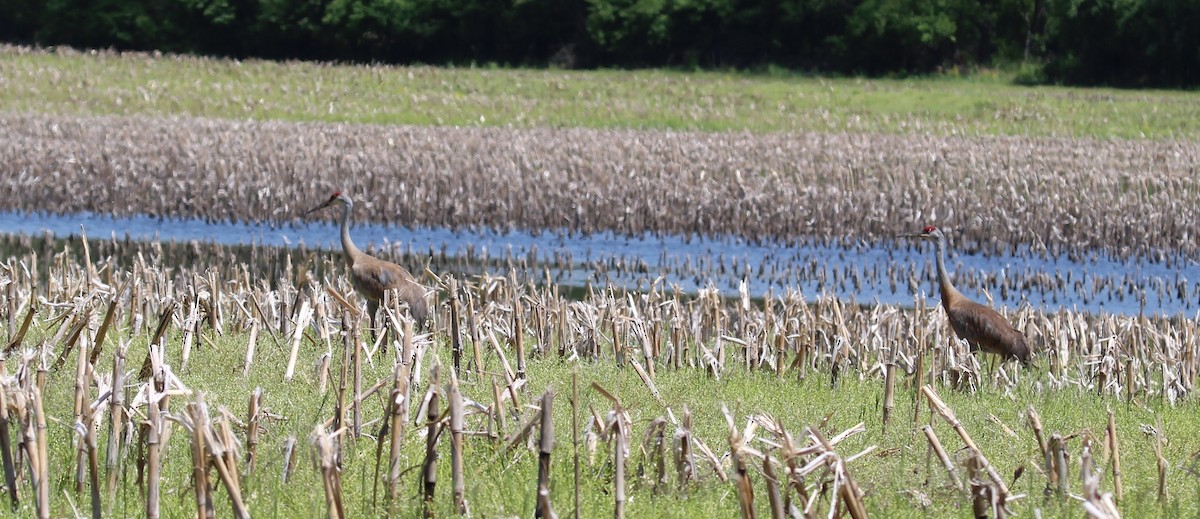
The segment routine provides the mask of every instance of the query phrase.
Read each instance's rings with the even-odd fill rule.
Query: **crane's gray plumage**
[[[396,297],[408,304],[410,315],[418,326],[422,326],[429,315],[426,288],[415,280],[414,276],[401,266],[367,255],[357,248],[350,236],[349,231],[353,202],[350,197],[340,192],[335,192],[326,202],[306,213],[311,213],[327,207],[340,204],[343,208],[341,223],[341,239],[349,276],[354,290],[367,299],[368,312],[370,316],[372,330],[375,329],[376,313],[386,291],[394,289]]]
[[[1028,365],[1030,353],[1025,341],[1025,337],[1012,326],[1004,317],[990,308],[970,300],[960,293],[952,284],[946,269],[944,256],[946,248],[945,237],[942,231],[933,226],[926,226],[921,233],[911,234],[905,236],[934,242],[936,247],[936,260],[942,304],[946,312],[951,326],[957,337],[967,341],[972,351],[980,350],[999,355],[1006,360],[1011,359],[1019,360],[1023,365]]]

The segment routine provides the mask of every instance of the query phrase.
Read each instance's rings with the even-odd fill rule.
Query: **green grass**
[[[811,373],[807,380],[746,371],[736,364],[721,380],[706,377],[701,370],[659,371],[656,385],[677,417],[685,404],[695,412],[694,432],[719,456],[728,451],[722,403],[734,411],[740,429],[749,414],[767,413],[780,419],[795,436],[829,416],[824,432],[830,436],[863,421],[868,431],[843,443],[838,450],[847,457],[873,444],[880,449],[848,467],[865,492],[868,511],[887,517],[963,516],[969,513],[969,498],[953,490],[936,459],[930,465],[924,439],[912,426],[912,389],[898,391],[895,421],[884,434],[881,424],[882,381],[847,375],[831,391],[828,373]],[[1047,390],[1045,373],[1027,373],[1015,394],[1006,396],[986,388],[972,395],[938,388],[983,451],[1007,478],[1021,464],[1027,469],[1012,491],[1029,495],[1013,507],[1019,516],[1031,518],[1035,507],[1046,517],[1077,517],[1083,514],[1077,502],[1042,497],[1045,483],[1033,434],[1024,424],[1023,411],[1032,404],[1042,416],[1047,434],[1090,431],[1096,439],[1099,464],[1107,407],[1115,410],[1120,432],[1125,491],[1122,512],[1128,517],[1179,517],[1200,514],[1200,479],[1184,471],[1192,453],[1200,449],[1196,398],[1172,408],[1158,401],[1131,404],[1072,388]],[[311,465],[308,438],[314,424],[330,416],[337,377],[331,379],[328,393],[319,394],[311,366],[323,347],[303,344],[297,377],[289,384],[281,379],[288,355],[263,335],[250,378],[241,378],[239,367],[247,337],[233,333],[194,353],[179,377],[194,390],[202,392],[214,413],[223,406],[244,419],[247,396],[257,386],[265,389],[264,405],[285,420],[266,423],[256,475],[244,481],[245,497],[254,517],[314,517],[325,509],[321,480]],[[631,368],[618,369],[610,360],[578,362],[582,425],[590,407],[603,415],[612,405],[588,386],[595,382],[616,394],[630,411],[633,423],[633,453],[628,463],[629,517],[733,517],[738,509],[733,485],[720,483],[707,463],[697,458],[700,481],[680,490],[670,461],[671,488],[658,494],[636,476],[643,457],[638,449],[649,421],[665,414]],[[533,515],[537,454],[521,447],[509,452],[478,436],[466,441],[467,498],[475,517],[528,516]],[[553,456],[552,499],[556,512],[565,517],[573,510],[570,413],[571,363],[552,357],[531,360],[523,403],[530,403],[548,387],[555,388],[556,449]],[[50,375],[47,397],[50,420],[52,500],[56,516],[69,514],[68,495],[87,513],[87,497],[73,495],[70,404],[73,384],[73,356],[67,367]],[[162,517],[194,516],[188,436],[177,425],[165,453]],[[368,438],[348,442],[343,479],[347,509],[352,516],[369,516],[375,443]],[[582,517],[602,517],[613,513],[611,448],[601,443],[592,464],[582,448]],[[425,440],[410,423],[402,460],[406,469],[397,506],[400,517],[419,514],[418,479]],[[1170,500],[1164,506],[1156,502],[1156,471],[1151,438],[1139,431],[1142,424],[1154,424],[1158,413],[1163,416],[1168,442]],[[141,515],[143,501],[133,483],[133,455],[129,455],[126,482],[110,500],[118,515]],[[441,438],[437,503],[439,516],[452,516],[448,434]],[[299,464],[290,483],[280,483],[283,444],[290,433],[299,438]],[[461,385],[466,398],[490,404],[490,379],[468,375]],[[768,514],[761,464],[751,459],[751,472],[760,515]],[[390,373],[391,357],[364,365],[364,387]],[[939,418],[934,426],[948,450],[957,451],[963,444]],[[1070,442],[1071,488],[1078,491],[1079,438]],[[175,331],[169,347],[168,364],[179,367],[180,336]],[[365,404],[364,420],[373,420],[383,413],[378,396]],[[144,356],[144,336],[131,349],[129,366],[136,367]],[[437,355],[449,362],[443,334],[436,352],[426,356],[426,369]],[[1018,433],[1009,438],[988,419],[993,414]],[[228,497],[220,490],[213,499],[221,515],[229,511]],[[32,515],[29,486],[22,486],[23,516]],[[485,355],[486,371],[500,372],[498,358]],[[920,510],[914,491],[929,497],[932,507]],[[175,396],[171,409],[178,414],[189,399]],[[481,414],[468,419],[468,429],[482,430]],[[98,366],[111,367],[111,344]],[[928,406],[921,409],[920,424],[929,423]],[[335,354],[333,373],[337,374],[341,355]],[[100,433],[101,451],[108,434]],[[1102,488],[1111,492],[1111,477]]]
[[[861,132],[1195,139],[1200,135],[1200,93],[1017,86],[1007,74],[985,71],[974,75],[878,80],[712,72],[512,70],[489,68],[350,66],[293,62],[237,61],[137,54],[22,51],[0,46],[0,111],[96,115],[147,115],[390,124],[529,127],[544,126],[680,130],[775,132]]]

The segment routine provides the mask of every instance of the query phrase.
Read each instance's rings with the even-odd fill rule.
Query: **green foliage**
[[[1049,14],[1047,47],[1050,58],[1046,66],[1050,77],[1060,81],[1084,84],[1107,84],[1117,86],[1200,86],[1200,30],[1200,3],[1184,0],[1047,0]]]
[[[1016,84],[1030,86],[1042,84],[1047,81],[1043,65],[1028,62],[1024,62],[1020,64],[1018,69],[1014,76],[1014,81]]]
[[[43,23],[42,16],[45,0],[0,0],[0,13],[4,13],[0,18],[0,34],[5,39],[12,41],[26,42],[31,41],[39,26]]]
[[[517,0],[506,2],[482,0],[109,0],[0,0],[0,39],[49,45],[167,51],[232,56],[367,62],[460,64],[553,65],[572,67],[668,67],[718,69],[754,69],[769,65],[824,72],[902,75],[1026,61],[1045,64],[1046,80],[1083,84],[1200,86],[1200,4],[1189,0],[787,0]]]

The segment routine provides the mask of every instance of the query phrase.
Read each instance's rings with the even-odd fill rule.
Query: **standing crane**
[[[380,302],[387,291],[394,290],[394,296],[407,303],[411,317],[418,326],[422,326],[429,315],[425,287],[416,281],[411,273],[399,265],[379,259],[364,253],[353,243],[349,233],[350,219],[353,208],[353,200],[344,193],[337,191],[327,201],[304,214],[309,214],[328,207],[340,204],[343,208],[341,223],[341,238],[348,274],[355,291],[367,299],[367,305],[373,335],[376,328],[376,315]]]
[[[942,304],[947,314],[951,326],[956,336],[967,341],[972,351],[980,350],[999,355],[1004,360],[1015,359],[1027,366],[1029,361],[1029,351],[1023,335],[1019,332],[1002,316],[992,309],[969,299],[958,291],[951,283],[945,264],[946,239],[942,231],[933,226],[925,226],[921,233],[906,234],[902,236],[931,241],[936,244],[936,261]]]

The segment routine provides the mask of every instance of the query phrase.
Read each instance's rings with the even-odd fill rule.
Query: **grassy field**
[[[1190,470],[1200,443],[1194,398],[1184,405],[1132,404],[1077,389],[1039,390],[1047,374],[1034,370],[1011,396],[986,389],[975,394],[940,391],[989,459],[1007,479],[1020,466],[1026,470],[1011,490],[1028,496],[1011,507],[1019,516],[1078,517],[1082,512],[1076,501],[1043,494],[1047,479],[1041,472],[1037,442],[1022,418],[1028,405],[1038,409],[1047,432],[1094,434],[1099,461],[1107,408],[1115,411],[1122,454],[1125,498],[1120,507],[1127,517],[1189,517],[1200,513],[1200,481]],[[828,438],[863,421],[867,431],[846,441],[837,449],[847,456],[873,445],[879,449],[848,465],[865,494],[864,501],[871,514],[890,517],[968,516],[970,501],[954,488],[935,457],[931,463],[923,436],[912,429],[912,389],[899,391],[896,419],[886,433],[881,432],[882,381],[849,377],[831,391],[827,375],[798,379],[736,369],[718,381],[693,370],[660,372],[656,384],[677,417],[686,404],[695,414],[695,434],[720,457],[729,451],[720,405],[728,405],[743,428],[748,415],[767,413],[779,419],[795,435],[818,423]],[[203,393],[212,409],[225,408],[244,421],[247,395],[256,387],[264,388],[264,405],[285,420],[266,424],[255,475],[244,478],[243,494],[254,517],[310,517],[325,509],[321,478],[310,466],[308,439],[314,423],[331,416],[336,378],[325,395],[318,392],[315,375],[305,368],[291,384],[281,381],[287,352],[263,343],[250,376],[242,379],[239,368],[247,337],[236,333],[194,353],[189,367],[178,374],[190,388]],[[589,407],[602,413],[612,405],[588,385],[594,382],[618,395],[631,413],[634,445],[629,462],[628,517],[733,517],[738,511],[733,484],[719,482],[709,465],[698,459],[698,481],[680,491],[672,462],[667,460],[670,482],[663,491],[654,492],[651,466],[644,480],[635,476],[646,457],[638,449],[649,421],[666,414],[631,368],[604,362],[578,362],[582,432]],[[467,500],[476,517],[528,517],[533,516],[538,454],[522,446],[510,450],[480,437],[466,442]],[[527,400],[554,386],[557,438],[551,485],[554,509],[567,518],[574,509],[570,403],[571,362],[541,357],[529,363]],[[55,517],[69,514],[73,462],[70,391],[74,374],[68,369],[51,375],[48,414],[61,422],[51,427]],[[342,477],[347,511],[356,517],[379,513],[371,504],[376,441],[366,437],[348,442]],[[165,456],[163,517],[185,517],[195,515],[186,432],[177,425]],[[612,447],[602,442],[591,463],[586,445],[581,443],[581,516],[601,517],[613,514]],[[399,515],[410,517],[420,513],[419,469],[426,444],[419,428],[412,423],[402,459],[407,472],[400,485]],[[1152,438],[1142,431],[1162,416],[1171,464],[1166,505],[1156,502],[1156,470]],[[125,482],[111,502],[118,515],[140,516],[144,505],[134,481],[131,455]],[[448,443],[443,439],[436,500],[438,515],[452,516]],[[280,483],[284,445],[289,434],[299,438],[298,466],[288,484]],[[467,375],[462,391],[470,399],[490,403],[490,379]],[[389,376],[391,356],[365,365],[364,380],[374,381]],[[767,516],[765,487],[759,466],[751,470],[760,516]],[[957,450],[962,444],[940,418],[931,422],[948,449]],[[1071,443],[1071,490],[1079,493],[1078,438]],[[379,419],[384,405],[378,397],[368,399],[365,420]],[[436,355],[445,364],[451,359],[445,336],[438,337]],[[219,490],[215,499],[220,516],[228,512],[227,496]],[[988,418],[994,415],[1017,433],[1009,438]],[[495,354],[485,357],[485,371],[502,371]],[[144,342],[130,349],[130,359],[138,363],[145,353]],[[320,350],[306,343],[303,360],[310,365]],[[86,493],[74,497],[86,512]],[[174,365],[178,365],[178,343],[171,347]],[[27,500],[21,516],[34,515]],[[919,421],[930,423],[926,405]],[[1108,474],[1104,490],[1112,491]]]
[[[0,110],[81,115],[184,115],[221,118],[390,124],[523,127],[569,127],[762,132],[872,132],[948,135],[1002,135],[1196,139],[1200,132],[1200,93],[1044,87],[1031,88],[1014,85],[1005,75],[987,71],[968,76],[894,80],[835,79],[800,76],[652,71],[577,71],[329,65],[256,61],[231,61],[143,54],[83,53],[67,50],[52,53],[2,46],[0,56]]]
[[[1120,444],[1125,517],[1200,516],[1200,423],[1193,388],[1197,372],[1196,321],[1021,311],[1012,318],[1040,349],[1030,370],[973,364],[954,350],[941,312],[845,306],[827,301],[779,303],[771,310],[666,296],[584,294],[581,302],[552,297],[555,286],[519,289],[483,277],[468,289],[481,304],[459,324],[499,336],[499,350],[481,339],[481,364],[461,371],[463,394],[477,411],[493,407],[492,379],[506,386],[501,350],[514,362],[517,315],[530,352],[546,337],[547,352],[529,354],[519,409],[507,415],[506,436],[536,413],[530,404],[549,387],[556,391],[550,501],[561,517],[573,513],[571,372],[579,370],[580,516],[611,516],[614,506],[613,441],[585,435],[592,412],[603,420],[614,406],[592,383],[619,397],[630,418],[627,515],[631,517],[736,517],[739,499],[734,483],[719,481],[713,466],[697,453],[694,481],[681,483],[671,457],[676,424],[665,425],[667,486],[654,490],[652,457],[642,447],[655,418],[694,412],[694,437],[714,452],[720,471],[732,472],[730,430],[720,409],[728,405],[739,433],[753,415],[772,415],[804,446],[806,426],[831,437],[862,422],[866,430],[835,447],[842,458],[876,448],[846,465],[872,515],[892,517],[971,516],[971,496],[953,486],[913,420],[917,376],[905,372],[920,358],[923,372],[1019,499],[1010,506],[1020,517],[1079,517],[1084,509],[1076,498],[1045,491],[1050,478],[1027,417],[1030,406],[1040,414],[1046,434],[1067,435],[1066,490],[1080,495],[1083,441],[1091,437],[1103,493],[1115,490],[1104,444],[1107,410],[1114,412]],[[82,120],[71,123],[127,147],[104,174],[134,170],[152,181],[162,156],[137,147],[140,141],[171,149],[176,172],[203,158],[195,179],[215,192],[187,203],[201,205],[236,198],[263,208],[262,189],[280,189],[271,177],[253,189],[212,185],[237,176],[222,169],[231,163],[268,164],[290,173],[289,184],[312,190],[306,168],[335,163],[341,152],[303,144],[311,156],[286,151],[307,138],[284,139],[275,151],[310,162],[299,168],[255,148],[298,127],[255,126],[261,140],[237,141],[202,118],[296,122],[532,127],[525,139],[536,144],[540,127],[611,129],[889,134],[864,145],[851,135],[849,148],[868,155],[879,141],[906,152],[906,138],[1021,135],[1012,148],[965,149],[952,157],[946,182],[965,192],[969,179],[952,177],[985,156],[999,176],[1045,171],[1060,177],[1071,154],[1096,155],[1052,138],[1046,146],[1067,149],[1047,168],[1037,156],[1023,169],[1008,170],[1006,158],[1032,155],[1019,139],[1050,136],[1133,139],[1110,154],[1121,160],[1151,148],[1174,175],[1164,186],[1137,181],[1158,171],[1138,164],[1110,176],[1137,195],[1139,207],[1172,207],[1151,195],[1191,190],[1185,167],[1191,148],[1168,140],[1200,138],[1200,95],[1189,93],[1017,87],[997,75],[881,81],[708,73],[454,69],[225,61],[136,54],[46,52],[0,47],[0,111],[37,120],[16,147],[57,155],[44,178],[55,178],[53,169],[77,170],[83,141],[62,137],[53,115],[135,115],[155,118],[116,121],[126,138]],[[6,357],[4,392],[23,399],[40,362],[51,362],[71,343],[69,327],[80,322],[79,345],[91,345],[110,300],[119,312],[84,391],[89,401],[99,398],[117,346],[128,341],[130,378],[137,374],[161,310],[177,302],[166,329],[166,360],[188,390],[173,396],[168,411],[177,420],[201,392],[216,419],[228,422],[245,451],[246,398],[258,386],[274,419],[264,419],[257,472],[244,478],[242,496],[255,517],[312,517],[327,510],[322,478],[311,462],[314,425],[331,418],[343,360],[336,316],[341,310],[324,289],[351,293],[345,278],[307,279],[315,269],[299,257],[268,269],[201,255],[165,266],[159,253],[93,256],[100,274],[92,274],[57,245],[10,253],[0,270],[0,327],[10,340],[31,301],[39,305],[30,334]],[[465,441],[466,499],[475,517],[525,517],[534,515],[538,450],[471,435]],[[50,504],[55,517],[89,512],[87,490],[76,492],[73,393],[77,352],[47,374]],[[416,412],[434,363],[449,364],[452,334],[444,304],[408,400],[413,414],[401,444],[398,516],[420,516],[419,468],[425,456],[424,420]],[[376,441],[343,433],[342,494],[349,517],[383,515],[372,503]],[[190,436],[176,423],[163,457],[163,517],[195,516]],[[113,516],[140,516],[146,504],[136,480],[136,452],[125,455],[116,492],[101,499]],[[777,439],[760,427],[743,450],[759,516],[768,516],[766,481],[756,451],[778,456]],[[640,358],[638,332],[679,330],[690,350],[683,367],[669,369],[669,352]],[[849,174],[831,189],[836,195],[875,182],[923,186],[924,156],[895,177]],[[922,402],[916,424],[932,424],[965,480],[967,451],[952,429]],[[882,359],[893,350],[902,351],[893,421],[884,432]],[[439,442],[435,515],[452,516],[449,437]],[[826,516],[836,493],[829,474],[818,470],[804,481],[817,516]],[[144,133],[176,117],[212,140],[150,140]],[[629,362],[616,362],[614,340],[632,357],[660,363],[653,378],[661,403]],[[391,377],[396,356],[377,355],[363,364],[363,387]],[[34,516],[33,492],[27,466],[16,513],[0,503],[0,516]],[[363,402],[364,431],[374,435],[386,407],[379,393]],[[289,482],[281,482],[287,438],[297,438],[296,468]],[[302,292],[321,310],[309,325],[294,320]],[[240,375],[254,322],[262,326],[249,376]],[[1163,439],[1166,499],[1158,499],[1157,439]],[[283,377],[293,340],[299,341],[297,374],[289,383]],[[331,352],[329,387],[318,389],[319,357]],[[927,200],[895,209],[917,219],[929,214]],[[1034,205],[1019,212],[1057,218],[1059,205]],[[65,199],[92,192],[85,183],[54,191]],[[487,414],[469,414],[467,430],[486,430]],[[104,416],[99,423],[101,477],[108,432]],[[387,142],[355,128],[345,141]],[[196,316],[213,312],[225,316],[220,331]],[[229,510],[227,494],[218,488],[213,501],[222,516]],[[178,205],[177,192],[145,190],[170,205]],[[1053,234],[1041,227],[1012,225],[1016,233]],[[446,141],[411,132],[446,154]],[[185,367],[181,352],[190,330],[193,350]],[[69,154],[45,144],[58,139],[76,148]],[[863,220],[842,204],[828,213]],[[1093,175],[1102,165],[1077,167],[1071,175]],[[144,381],[130,379],[125,386],[131,398]],[[747,363],[751,350],[775,360]],[[716,366],[700,348],[729,359]],[[135,279],[125,294],[113,290],[124,279]],[[1133,233],[1126,222],[1104,234]],[[220,310],[188,310],[205,300]],[[883,158],[877,168],[886,171],[899,159]],[[129,409],[144,420],[144,402]],[[247,159],[227,154],[235,143]],[[142,189],[111,182],[117,191]],[[524,149],[508,150],[517,164]],[[513,201],[532,198],[514,189]],[[977,385],[952,382],[977,376]]]
[[[586,518],[613,514],[615,478],[612,436],[599,436],[590,416],[605,418],[614,406],[593,384],[617,396],[629,417],[626,511],[629,517],[736,516],[739,499],[733,483],[718,480],[716,467],[732,477],[728,426],[720,410],[729,407],[737,432],[752,431],[741,453],[747,461],[758,515],[768,515],[766,479],[754,452],[781,453],[764,417],[773,417],[804,447],[806,426],[830,438],[862,422],[864,429],[835,447],[843,458],[874,448],[848,465],[869,514],[892,517],[965,516],[971,512],[969,496],[955,487],[916,426],[932,425],[965,480],[963,443],[917,394],[910,363],[922,357],[923,372],[1019,500],[1009,506],[1018,516],[1078,517],[1082,509],[1075,499],[1046,490],[1049,479],[1028,414],[1031,407],[1040,414],[1045,437],[1067,436],[1067,493],[1079,495],[1083,441],[1092,440],[1094,464],[1103,474],[1102,492],[1112,492],[1114,483],[1105,444],[1106,410],[1113,410],[1119,440],[1124,494],[1119,506],[1126,517],[1184,517],[1199,513],[1197,402],[1188,390],[1175,393],[1176,379],[1189,389],[1195,377],[1195,325],[1127,318],[1115,324],[1074,314],[1036,323],[1051,336],[1086,330],[1125,329],[1109,342],[1124,347],[1096,352],[1093,334],[1037,354],[1031,369],[956,361],[941,312],[855,307],[824,300],[809,305],[789,297],[775,302],[769,312],[734,304],[672,299],[668,292],[632,297],[590,291],[577,301],[555,299],[555,287],[520,286],[497,278],[480,278],[465,287],[459,324],[465,350],[460,380],[468,408],[465,448],[465,497],[475,517],[533,516],[538,458],[536,445],[486,438],[495,381],[506,395],[506,372],[521,364],[514,340],[524,344],[526,383],[515,390],[521,406],[501,403],[507,422],[498,437],[512,437],[536,413],[536,400],[548,387],[556,390],[550,502],[562,517],[574,512],[574,444],[580,453],[580,514]],[[165,361],[181,382],[168,408],[172,432],[162,456],[162,517],[192,516],[196,505],[188,429],[177,422],[201,393],[214,421],[227,421],[238,440],[236,470],[245,470],[247,399],[256,387],[264,391],[257,469],[243,477],[241,495],[255,517],[315,516],[326,509],[322,480],[310,461],[314,426],[333,417],[344,357],[336,314],[342,309],[322,283],[281,269],[249,279],[240,265],[196,258],[187,264],[161,266],[153,254],[128,263],[100,255],[93,276],[63,248],[50,257],[19,250],[5,264],[0,305],[6,338],[15,332],[33,293],[41,300],[29,333],[7,359],[4,389],[14,403],[39,364],[64,357],[63,367],[49,369],[46,396],[51,506],[56,517],[87,509],[87,489],[75,492],[76,427],[72,407],[78,355],[91,349],[109,301],[118,308],[84,394],[95,402],[111,378],[114,350],[128,343],[125,402],[141,423],[147,407],[133,398],[145,384],[137,375],[162,309],[175,304],[165,335]],[[419,483],[426,442],[419,406],[437,363],[447,378],[453,356],[448,308],[443,303],[427,349],[419,349],[407,404],[412,414],[401,443],[399,495],[391,506],[375,489],[376,434],[386,406],[380,393],[363,400],[364,437],[343,433],[342,498],[349,516],[378,515],[390,506],[400,516],[417,516],[423,509]],[[691,409],[695,476],[683,484],[672,459],[681,429],[669,420],[664,428],[666,482],[656,490],[651,425],[660,417],[680,418]],[[100,501],[116,515],[141,515],[146,503],[137,481],[139,435],[130,432],[116,490]],[[680,324],[680,342],[689,348],[676,368],[668,339],[659,356],[644,356],[638,330],[667,329]],[[448,432],[437,445],[438,480],[433,505],[436,515],[453,515]],[[899,363],[892,423],[885,431],[881,417],[886,393],[880,364],[893,348],[910,360]],[[397,356],[377,353],[362,360],[362,388],[390,379]],[[834,495],[829,474],[817,471],[804,480],[818,516],[825,515]],[[101,482],[107,478],[108,417],[98,419]],[[578,443],[572,441],[572,370],[579,372]],[[292,477],[282,483],[285,445],[291,437],[298,441]],[[1156,443],[1161,432],[1167,498],[1159,502]],[[23,518],[35,514],[29,478],[19,484]],[[652,392],[630,359],[656,363]],[[244,377],[241,370],[254,327],[259,327],[253,363]],[[298,345],[297,372],[290,382],[284,377],[293,343]],[[283,319],[299,306],[315,308],[314,320]],[[331,353],[326,390],[320,390],[321,356]],[[228,511],[228,493],[215,490],[216,510]],[[349,293],[347,282],[337,276],[327,283],[336,292]],[[70,332],[79,322],[86,325],[69,355]],[[1128,364],[1129,372],[1106,372],[1097,366]],[[699,453],[701,443],[714,451],[715,466]],[[978,377],[955,390],[954,378]],[[295,263],[295,272],[309,272],[313,264]],[[26,269],[47,276],[34,284]],[[473,344],[480,348],[480,365],[473,362]],[[268,289],[266,278],[277,278],[278,289]],[[619,344],[626,360],[613,357]],[[445,377],[437,387],[446,399]],[[366,316],[354,320],[361,331]]]

